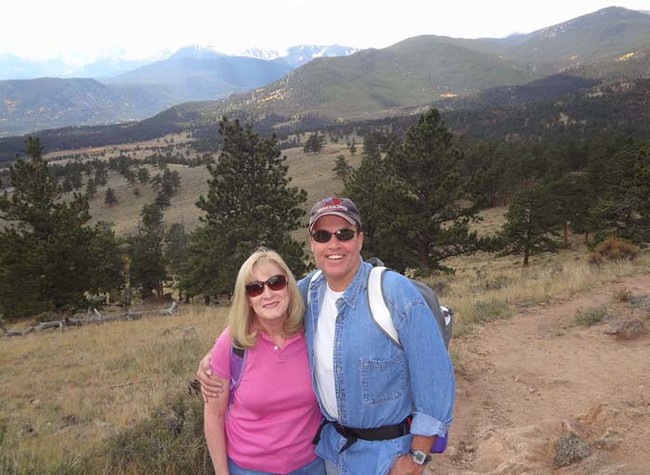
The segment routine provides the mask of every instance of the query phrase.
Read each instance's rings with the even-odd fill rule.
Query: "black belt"
[[[388,440],[393,439],[407,435],[410,431],[410,416],[398,424],[379,427],[378,428],[362,429],[352,428],[344,426],[336,422],[325,421],[321,426],[313,443],[317,443],[323,426],[328,423],[332,423],[336,431],[346,439],[346,442],[339,452],[340,453],[346,450],[359,439],[371,441],[382,440]]]

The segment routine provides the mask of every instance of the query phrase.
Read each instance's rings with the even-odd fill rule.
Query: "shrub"
[[[555,444],[554,451],[554,463],[556,467],[566,467],[582,460],[590,455],[591,451],[585,442],[575,434],[568,434],[559,438]]]
[[[614,292],[613,296],[613,300],[616,302],[629,302],[632,298],[633,297],[632,293],[629,289],[625,288],[621,289],[619,289]]]
[[[512,308],[504,301],[494,299],[487,301],[475,301],[473,310],[475,315],[475,320],[478,322],[485,322],[510,318],[512,315]]]
[[[607,314],[607,309],[604,307],[598,307],[576,312],[575,319],[576,323],[580,325],[589,327],[596,324],[601,322]]]
[[[602,264],[607,261],[623,260],[627,260],[631,261],[635,259],[639,252],[639,247],[629,241],[615,237],[610,237],[596,246],[593,252],[590,256],[590,262],[594,264]]]

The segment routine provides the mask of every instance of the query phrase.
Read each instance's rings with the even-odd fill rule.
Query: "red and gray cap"
[[[346,198],[329,197],[320,201],[313,206],[311,210],[308,228],[310,233],[317,220],[324,216],[331,215],[338,216],[344,219],[353,225],[357,225],[361,230],[361,220],[359,212],[355,204],[350,200]]]

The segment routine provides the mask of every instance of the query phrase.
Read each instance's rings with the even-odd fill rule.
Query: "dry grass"
[[[589,263],[588,252],[585,246],[575,247],[556,254],[546,254],[534,257],[529,267],[522,267],[520,259],[481,254],[452,260],[449,264],[456,270],[456,274],[431,279],[431,283],[442,287],[441,300],[454,308],[456,318],[455,334],[461,335],[472,330],[473,326],[482,322],[510,316],[519,308],[534,305],[541,305],[552,300],[563,299],[588,289],[600,283],[616,280],[623,276],[650,272],[650,254],[646,253],[640,256],[637,262],[620,261],[601,266],[596,266]]]
[[[29,460],[36,457],[59,469],[70,454],[81,456],[101,449],[104,440],[146,419],[172,395],[184,392],[188,380],[192,378],[198,361],[225,325],[225,308],[183,305],[181,313],[173,317],[151,317],[136,321],[73,328],[0,340],[0,439],[0,450],[11,449],[12,456]],[[455,338],[459,338],[485,320],[507,317],[519,307],[564,298],[603,282],[617,279],[622,276],[649,272],[650,257],[647,253],[640,256],[636,263],[614,263],[598,266],[588,265],[586,252],[579,258],[566,258],[576,251],[537,257],[526,270],[511,258],[496,258],[484,255],[455,260],[456,274],[435,279],[444,287],[440,298],[455,309]],[[7,430],[2,443],[2,426]]]
[[[342,188],[342,182],[333,172],[337,155],[344,155],[349,164],[355,167],[359,165],[361,158],[359,152],[352,157],[345,142],[327,144],[319,154],[305,154],[300,147],[289,149],[282,152],[287,158],[288,174],[292,179],[291,185],[306,190],[309,196],[303,206],[307,212],[312,203],[323,197],[338,194]],[[144,205],[155,201],[155,192],[147,185],[137,185],[139,196],[134,195],[134,187],[129,186],[125,178],[114,172],[110,172],[107,186],[98,188],[97,193],[90,202],[90,213],[93,218],[93,222],[102,221],[113,223],[113,228],[118,235],[130,234],[137,231],[140,211]],[[170,207],[165,210],[165,222],[169,225],[176,223],[182,223],[189,233],[199,224],[199,217],[204,213],[195,206],[200,195],[207,196],[209,174],[205,166],[193,167],[170,164],[168,169],[179,172],[181,179],[181,185],[176,195],[172,197]],[[144,146],[153,144],[142,143],[133,145],[93,151],[94,154],[102,153],[102,158],[107,159],[120,153],[127,153],[135,159],[145,157]],[[107,187],[113,187],[118,200],[115,205],[109,206],[104,203],[105,193]],[[151,177],[159,172],[157,168],[149,166]],[[175,138],[174,143],[184,151],[180,138]]]
[[[88,326],[0,340],[0,408],[0,428],[4,425],[7,430],[8,445],[16,444],[21,453],[34,455],[54,463],[70,452],[84,454],[95,448],[106,438],[146,418],[172,394],[185,390],[188,380],[193,378],[197,362],[210,346],[225,324],[225,308],[184,306],[180,313],[172,317],[151,317],[136,321],[106,323],[102,326]]]
[[[184,306],[178,315],[171,317],[153,317],[135,321],[67,329],[0,340],[0,451],[10,451],[15,460],[39,458],[51,467],[60,467],[69,454],[85,455],[100,447],[105,439],[143,421],[172,394],[185,390],[187,381],[193,377],[197,362],[224,326],[226,313],[222,307]],[[480,254],[446,261],[457,273],[431,279],[431,283],[441,285],[441,300],[455,309],[455,338],[459,338],[485,320],[508,317],[521,307],[565,298],[602,282],[614,280],[622,276],[649,272],[650,254],[641,253],[635,263],[609,263],[599,266],[588,265],[588,252],[580,242],[580,237],[574,237],[570,248],[559,253],[532,257],[529,268],[522,268],[520,258]],[[345,143],[329,144],[319,155],[305,155],[300,148],[285,150],[293,185],[309,191],[305,210],[317,199],[340,192],[342,184],[332,171],[337,155],[343,154],[351,165],[358,166],[360,155],[351,156]],[[154,194],[148,187],[140,187],[140,197],[135,196],[122,177],[111,173],[109,183],[118,193],[118,204],[110,208],[103,203],[105,189],[100,189],[91,204],[93,219],[113,222],[118,235],[136,231],[140,208],[153,200]],[[207,191],[208,174],[205,167],[192,168],[170,165],[181,174],[181,186],[165,216],[167,224],[181,222],[190,230],[198,223],[199,211],[195,205],[196,198]],[[476,225],[482,234],[494,234],[503,223],[504,207],[483,212],[484,221]],[[304,238],[304,229],[296,237]]]

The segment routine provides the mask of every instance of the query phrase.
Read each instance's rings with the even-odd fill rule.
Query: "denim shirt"
[[[419,292],[404,276],[394,272],[385,272],[382,284],[386,302],[398,333],[402,348],[395,344],[379,327],[370,314],[367,286],[370,264],[362,263],[337,304],[338,313],[335,326],[334,371],[336,397],[339,414],[338,423],[353,428],[375,428],[399,423],[412,414],[411,433],[427,436],[442,435],[448,430],[451,421],[454,397],[454,378],[452,365],[434,316]],[[388,473],[396,458],[410,450],[411,435],[384,441],[369,441],[359,440],[339,455],[345,439],[335,431],[331,424],[325,424],[316,451],[321,457],[337,463],[341,474],[374,475]],[[322,274],[316,277],[309,288],[311,274],[298,283],[304,297],[310,291],[305,319],[305,326],[308,355],[315,394],[319,395],[314,372],[314,342],[320,308],[327,282]]]

